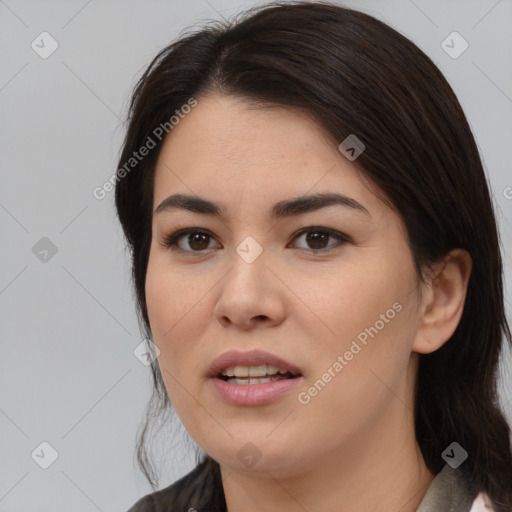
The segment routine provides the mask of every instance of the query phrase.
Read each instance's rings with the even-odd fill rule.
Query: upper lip
[[[243,352],[234,350],[223,353],[213,361],[208,370],[208,377],[217,377],[221,371],[231,367],[242,366],[259,366],[264,364],[277,367],[277,368],[288,371],[294,375],[301,375],[301,369],[279,357],[267,352],[255,349],[250,351]]]

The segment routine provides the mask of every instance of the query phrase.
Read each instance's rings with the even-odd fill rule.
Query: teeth
[[[283,377],[277,374],[278,375],[274,375],[262,378],[243,378],[239,379],[235,377],[231,378],[228,378],[227,382],[230,384],[241,385],[245,385],[262,384],[279,380],[283,380]]]
[[[233,368],[234,374],[234,376],[239,377],[248,377],[249,375],[249,367],[237,366]]]
[[[266,375],[267,375],[267,369],[266,365],[262,365],[260,366],[255,366],[247,368],[248,372],[249,377],[262,377]],[[236,373],[235,371],[235,375],[236,377]]]
[[[253,366],[249,367],[241,366],[231,367],[224,369],[221,373],[221,375],[231,377],[259,377],[270,376],[278,374],[285,375],[288,371],[269,365],[261,365],[259,366]]]

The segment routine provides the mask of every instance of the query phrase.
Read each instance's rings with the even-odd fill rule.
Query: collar
[[[450,465],[446,464],[439,474],[436,475],[427,491],[416,512],[469,512],[475,497],[468,487],[466,481],[464,474],[458,469],[453,469]]]

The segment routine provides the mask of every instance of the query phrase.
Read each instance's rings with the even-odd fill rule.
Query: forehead
[[[157,205],[169,195],[178,192],[218,198],[224,203],[235,202],[273,204],[281,199],[302,195],[306,193],[333,192],[350,195],[359,202],[366,202],[368,209],[379,208],[377,199],[362,181],[357,167],[339,152],[336,141],[309,115],[301,110],[284,107],[263,107],[236,97],[215,95],[198,99],[198,104],[174,127],[165,140],[159,156],[155,172],[154,204]]]

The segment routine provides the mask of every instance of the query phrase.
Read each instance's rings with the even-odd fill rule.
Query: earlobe
[[[433,352],[441,347],[454,333],[459,323],[463,311],[472,265],[472,259],[468,252],[462,249],[454,249],[439,263],[433,268],[433,275],[423,292],[419,311],[420,315],[418,328],[412,349],[416,352],[425,354]]]

